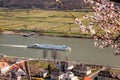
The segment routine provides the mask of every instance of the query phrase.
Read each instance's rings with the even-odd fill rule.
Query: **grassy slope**
[[[76,25],[72,19],[70,14],[68,12],[62,11],[48,11],[36,9],[37,10],[17,10],[19,9],[12,11],[10,11],[6,10],[6,11],[1,8],[0,11],[0,27],[4,29],[4,30],[8,30],[12,29],[16,30],[17,28],[31,30],[35,30],[39,31],[39,30],[43,29],[47,31],[58,32],[63,32],[65,33],[69,31],[69,28],[72,30],[68,33],[78,33],[76,34],[80,33],[80,29],[78,25]],[[81,17],[85,15],[92,14],[92,12],[71,12],[73,15],[80,19]],[[88,24],[88,20],[85,20],[85,24]],[[69,23],[71,23],[70,25],[69,27]]]

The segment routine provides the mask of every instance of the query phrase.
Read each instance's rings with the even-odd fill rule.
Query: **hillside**
[[[56,0],[0,0],[0,7],[4,7],[13,8],[13,7],[18,8],[33,8],[48,9],[63,9],[54,1]],[[82,1],[84,0],[62,0],[65,5],[66,6],[70,9],[80,9],[84,7],[87,7],[89,5],[87,4],[86,4]]]

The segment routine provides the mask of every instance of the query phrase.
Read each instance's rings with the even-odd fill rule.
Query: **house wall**
[[[86,76],[87,75],[91,74],[91,70],[89,70],[86,72]]]

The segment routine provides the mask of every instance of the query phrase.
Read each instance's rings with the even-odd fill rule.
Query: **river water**
[[[120,56],[114,56],[114,49],[111,48],[99,49],[93,46],[94,42],[93,40],[89,39],[72,38],[55,37],[44,36],[40,36],[36,35],[29,37],[24,37],[20,35],[0,35],[0,53],[10,56],[26,57],[29,58],[39,58],[43,59],[43,49],[34,49],[26,48],[26,45],[37,43],[45,43],[59,45],[65,45],[70,46],[72,50],[70,51],[57,51],[57,52],[59,55],[59,60],[65,60],[66,58],[66,57],[71,61],[79,61],[83,63],[98,64],[107,65],[116,66],[120,66]],[[47,59],[52,59],[51,56],[51,50],[47,50]]]

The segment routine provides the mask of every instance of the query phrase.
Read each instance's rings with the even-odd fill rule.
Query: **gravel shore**
[[[17,32],[9,31],[4,31],[0,33],[1,34],[13,34],[20,35],[25,34],[21,32]]]

